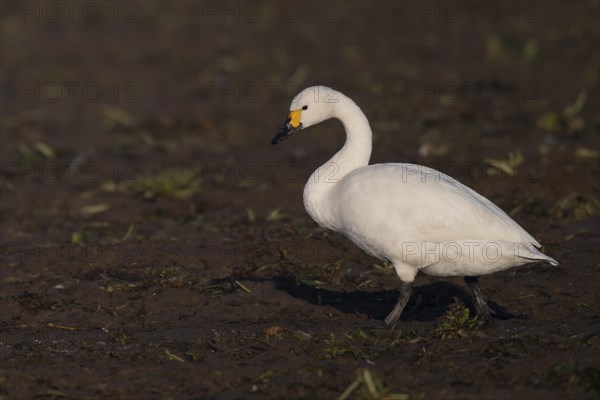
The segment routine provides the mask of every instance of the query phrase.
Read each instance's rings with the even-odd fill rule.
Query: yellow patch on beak
[[[299,110],[292,111],[289,113],[288,118],[290,118],[290,123],[293,128],[298,128],[299,124],[300,126],[300,121],[302,109],[297,109]]]

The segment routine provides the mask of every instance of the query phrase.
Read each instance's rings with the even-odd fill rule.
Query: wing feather
[[[427,167],[411,164],[375,164],[354,171],[342,179],[337,187],[338,219],[342,224],[344,230],[358,232],[362,235],[399,234],[409,240],[438,241],[446,241],[470,239],[477,240],[498,240],[527,243],[540,247],[538,242],[496,205],[473,190],[445,174]]]

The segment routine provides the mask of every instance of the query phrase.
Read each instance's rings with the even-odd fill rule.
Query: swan
[[[388,327],[396,324],[412,293],[413,282],[418,272],[439,277],[462,276],[473,293],[475,309],[483,325],[490,322],[492,312],[482,294],[477,277],[533,262],[545,261],[555,266],[559,262],[537,250],[542,245],[491,201],[447,175],[425,166],[403,163],[369,164],[372,147],[372,133],[368,120],[357,104],[348,97],[327,86],[313,86],[303,90],[292,100],[288,117],[283,126],[272,140],[273,145],[282,142],[295,132],[331,118],[340,120],[346,132],[346,143],[331,159],[314,171],[304,188],[303,199],[306,211],[320,226],[340,233],[368,254],[392,264],[402,283],[397,302],[385,320]]]

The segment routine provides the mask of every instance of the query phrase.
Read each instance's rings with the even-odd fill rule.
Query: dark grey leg
[[[407,283],[403,282],[400,292],[398,300],[395,306],[385,319],[385,323],[389,326],[394,326],[399,319],[402,312],[409,300],[412,292],[412,283]]]
[[[488,324],[491,320],[491,315],[493,312],[488,305],[482,294],[477,277],[468,276],[464,278],[465,283],[469,286],[473,294],[476,311],[483,324]]]

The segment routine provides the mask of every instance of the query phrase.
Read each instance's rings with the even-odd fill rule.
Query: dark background
[[[66,397],[336,398],[356,379],[354,397],[376,398],[385,391],[417,398],[594,398],[598,396],[600,334],[598,157],[599,153],[599,5],[598,1],[384,2],[211,2],[191,1],[1,2],[0,6],[1,142],[0,394],[1,398]],[[290,101],[301,88],[316,84],[329,85],[353,98],[366,114],[374,131],[373,162],[413,162],[437,168],[464,182],[497,204],[542,243],[544,252],[560,261],[561,266],[532,265],[482,278],[483,292],[500,312],[490,328],[477,329],[462,315],[473,307],[460,279],[417,278],[417,290],[396,330],[385,329],[382,320],[393,306],[399,281],[389,267],[367,256],[338,235],[320,229],[303,210],[302,191],[306,178],[343,144],[342,126],[333,120],[302,132],[274,148],[269,142],[286,117]],[[364,383],[366,368],[385,389],[370,391]]]

